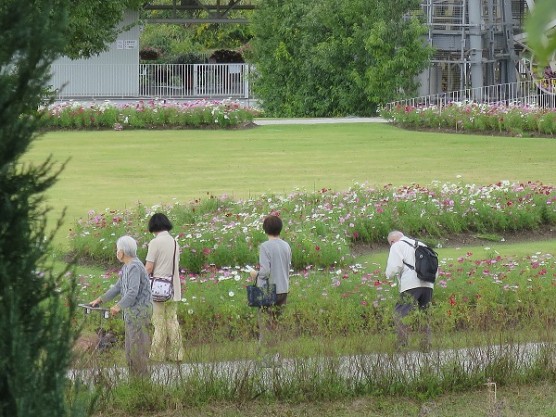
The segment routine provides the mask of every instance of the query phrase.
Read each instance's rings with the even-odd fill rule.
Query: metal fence
[[[543,84],[541,85],[534,81],[527,81],[489,86],[478,88],[469,89],[419,97],[391,102],[385,107],[390,108],[401,106],[423,107],[436,106],[440,107],[455,102],[471,102],[489,104],[518,105],[529,106],[533,106],[545,108],[556,108],[556,79],[551,80],[543,80]],[[549,86],[546,82],[550,82]]]
[[[140,96],[176,97],[225,97],[250,98],[249,79],[250,66],[246,64],[199,64],[187,65],[171,64],[167,65],[153,64],[140,64]]]
[[[51,81],[52,87],[56,90],[59,99],[90,97],[97,98],[124,98],[143,97],[172,98],[178,99],[187,98],[253,98],[249,82],[252,67],[247,64],[179,64],[97,65],[59,64],[52,67],[53,76]]]

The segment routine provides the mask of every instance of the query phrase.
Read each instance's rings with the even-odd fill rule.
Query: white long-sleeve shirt
[[[418,278],[416,272],[404,264],[404,261],[411,265],[415,265],[415,250],[414,248],[415,240],[409,238],[405,236],[391,245],[385,273],[388,278],[397,278],[400,293],[412,289],[421,287],[434,288],[434,284],[429,282],[423,281]],[[411,244],[404,243],[403,240]],[[423,245],[421,241],[419,245]]]

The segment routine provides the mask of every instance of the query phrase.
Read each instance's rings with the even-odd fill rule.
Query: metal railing
[[[52,66],[52,74],[51,85],[56,91],[59,99],[90,97],[99,98],[126,98],[143,97],[172,98],[178,99],[185,98],[252,98],[252,93],[250,87],[249,80],[252,69],[249,64],[146,64],[128,65],[106,64],[100,65],[58,64]]]
[[[250,94],[249,87],[249,73],[250,69],[247,64],[201,64],[185,65],[171,64],[167,65],[153,64],[140,64],[140,96],[179,97],[228,97],[249,98]]]
[[[495,85],[437,94],[418,97],[391,102],[384,107],[391,108],[401,106],[424,107],[436,106],[441,107],[454,102],[471,102],[487,104],[519,105],[528,106],[534,106],[544,108],[556,108],[556,79],[551,80],[543,80],[544,85],[540,86],[536,81],[525,81],[514,83]],[[550,82],[551,86],[551,90],[546,89],[546,82]]]

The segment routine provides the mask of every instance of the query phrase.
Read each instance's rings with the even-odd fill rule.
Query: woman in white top
[[[184,348],[182,340],[181,331],[177,318],[177,301],[181,301],[181,285],[179,273],[179,262],[180,252],[176,240],[168,233],[173,227],[167,216],[161,213],[156,213],[151,218],[148,225],[149,231],[155,234],[155,238],[149,242],[145,267],[150,276],[166,278],[173,282],[173,298],[165,302],[153,302],[153,313],[152,320],[154,327],[154,332],[150,354],[150,359],[154,361],[174,361],[181,362],[184,358]]]

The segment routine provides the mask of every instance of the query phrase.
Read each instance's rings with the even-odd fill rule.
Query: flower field
[[[244,126],[252,122],[257,111],[243,106],[238,102],[228,100],[216,101],[209,101],[203,100],[184,102],[178,102],[163,100],[148,100],[131,103],[119,104],[108,101],[97,103],[64,102],[52,104],[41,109],[43,116],[45,129],[112,129],[116,130],[131,129],[190,128],[227,128]]]
[[[546,225],[556,225],[556,188],[536,182],[520,183],[502,182],[486,186],[462,184],[433,184],[427,187],[415,185],[396,188],[388,186],[378,189],[356,185],[346,191],[337,192],[326,189],[311,193],[298,190],[287,196],[266,194],[254,199],[236,201],[225,196],[199,199],[189,204],[176,203],[168,206],[146,207],[139,205],[136,210],[121,211],[108,209],[101,213],[90,211],[87,218],[78,221],[70,237],[73,252],[81,258],[103,263],[113,262],[113,248],[118,237],[125,234],[133,236],[139,243],[141,256],[145,256],[147,243],[153,237],[146,230],[146,224],[153,213],[159,211],[165,212],[173,222],[182,252],[181,265],[189,272],[200,273],[208,266],[229,267],[253,264],[257,261],[257,246],[266,239],[262,229],[262,219],[269,213],[279,214],[285,223],[283,238],[292,245],[294,270],[300,270],[309,267],[327,267],[344,266],[350,262],[350,247],[354,242],[383,243],[389,231],[396,229],[402,230],[408,235],[425,239],[435,247],[443,237],[466,232],[495,233],[524,230],[534,230]]]
[[[503,257],[487,249],[479,253],[468,252],[457,259],[443,258],[440,250],[440,275],[435,289],[434,305],[431,311],[433,332],[470,331],[498,331],[502,329],[539,329],[554,324],[556,288],[556,259],[553,253],[537,253],[523,258]],[[321,269],[309,268],[292,272],[290,294],[282,324],[289,334],[299,336],[323,336],[354,335],[364,332],[375,334],[391,329],[393,307],[398,297],[397,281],[386,279],[380,265],[355,264],[342,267]],[[182,269],[182,280],[185,290],[179,309],[181,326],[189,343],[213,341],[250,339],[256,335],[256,310],[247,307],[245,286],[252,284],[248,273],[240,266],[228,268],[214,268],[195,275]],[[81,277],[80,297],[86,301],[106,290],[117,278],[117,271],[112,271],[101,277]]]
[[[186,289],[179,310],[182,326],[188,340],[240,339],[254,335],[255,311],[246,306],[245,286],[251,284],[243,267],[257,263],[257,246],[266,239],[260,225],[265,214],[278,213],[286,223],[282,236],[292,245],[294,269],[291,280],[291,290],[284,322],[291,334],[355,334],[365,331],[376,333],[391,326],[392,307],[398,297],[397,282],[385,279],[380,265],[358,264],[350,252],[356,242],[383,243],[389,230],[399,229],[438,248],[442,269],[435,291],[435,304],[432,310],[434,329],[444,331],[467,329],[479,330],[536,324],[542,326],[554,316],[553,300],[556,295],[556,260],[553,253],[539,253],[520,259],[503,257],[488,249],[481,253],[464,252],[458,259],[442,258],[442,239],[463,232],[497,233],[553,227],[556,223],[556,191],[553,187],[534,182],[524,183],[502,182],[485,186],[462,184],[434,184],[426,187],[414,185],[396,188],[388,186],[376,190],[359,184],[346,191],[338,192],[326,189],[311,193],[296,191],[287,196],[265,195],[255,199],[235,201],[226,197],[200,199],[185,205],[178,202],[170,206],[139,207],[132,211],[107,210],[103,213],[89,212],[87,218],[79,221],[71,234],[72,250],[79,258],[106,265],[113,265],[113,249],[118,236],[129,234],[139,240],[139,258],[144,259],[147,243],[153,237],[145,229],[149,217],[156,211],[164,211],[173,222],[181,249],[182,279]],[[87,300],[105,289],[115,281],[115,272],[109,272],[103,277],[81,277],[83,300]]]
[[[396,124],[406,128],[418,128],[447,129],[459,132],[483,132],[491,134],[509,134],[513,136],[536,135],[556,135],[556,111],[552,109],[544,109],[530,106],[495,104],[482,104],[471,102],[453,102],[443,106],[399,106],[382,110],[381,115]]]

